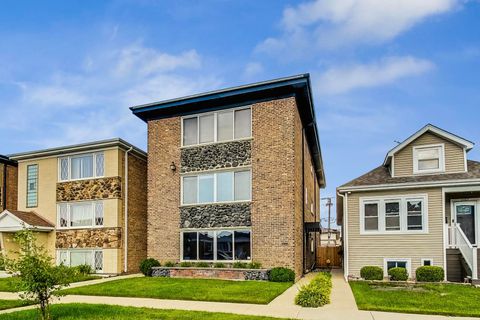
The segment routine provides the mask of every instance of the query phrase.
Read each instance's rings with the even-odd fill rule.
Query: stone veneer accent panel
[[[57,183],[57,201],[74,201],[85,200],[104,199],[121,198],[122,192],[122,183],[120,177],[106,177],[108,178],[103,178],[84,180],[70,181]]]
[[[194,172],[204,170],[208,170],[226,168],[233,168],[251,165],[251,140],[244,140],[242,141],[237,141],[185,148],[181,150],[181,172],[183,173]]]
[[[117,249],[122,247],[122,241],[121,228],[101,228],[97,229],[80,229],[74,230],[56,231],[56,249],[81,248],[113,248]]]
[[[224,227],[247,226],[251,226],[251,208],[250,203],[232,203],[230,204],[216,204],[181,207],[180,212],[180,228],[201,228]]]

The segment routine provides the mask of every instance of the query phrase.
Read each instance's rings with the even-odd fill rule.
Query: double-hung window
[[[57,221],[59,228],[79,228],[102,227],[104,222],[104,218],[103,201],[97,201],[91,202],[87,202],[59,203],[57,209]]]
[[[191,204],[196,204],[220,202],[243,201],[247,201],[251,199],[251,170],[239,170],[237,171],[227,171],[184,176],[182,178],[182,204],[188,205]]]
[[[438,145],[433,145],[414,147],[413,150],[413,166],[415,174],[428,173],[432,173],[441,172],[445,171],[444,150],[444,146],[443,143]]]
[[[248,106],[247,108],[240,108],[197,115],[183,118],[182,127],[182,146],[188,146],[210,143],[236,140],[251,137],[251,110]]]
[[[224,261],[247,260],[251,260],[251,234],[250,230],[242,230],[210,230],[188,231],[182,232],[182,260],[213,261]]]
[[[393,233],[402,233],[427,232],[427,195],[414,195],[412,196],[404,196],[392,198],[388,197],[360,198],[360,219],[361,233],[380,233],[384,234]]]
[[[63,181],[85,179],[100,177],[103,177],[105,168],[104,161],[104,152],[98,152],[96,153],[82,154],[59,158],[59,180]]]

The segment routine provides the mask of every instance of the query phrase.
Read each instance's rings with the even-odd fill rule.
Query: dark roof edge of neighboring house
[[[172,117],[225,109],[270,100],[274,98],[290,97],[294,96],[297,100],[298,108],[309,146],[312,152],[315,166],[316,174],[321,186],[325,187],[326,183],[317,125],[316,121],[309,74],[307,73],[293,76],[281,78],[234,87],[178,98],[150,103],[131,107],[132,113],[141,119],[146,122],[153,120]]]
[[[3,163],[8,165],[17,166],[17,162],[13,160],[6,156],[0,154],[0,163]]]
[[[132,148],[132,152],[138,156],[145,159],[147,158],[147,153],[141,149],[131,144],[120,138],[115,138],[113,139],[103,140],[73,145],[52,148],[33,151],[19,153],[8,155],[9,158],[18,161],[25,160],[42,157],[55,156],[73,153],[76,152],[85,152],[101,148],[118,147],[124,150]]]

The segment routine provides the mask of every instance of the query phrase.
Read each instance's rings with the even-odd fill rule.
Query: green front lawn
[[[31,303],[20,300],[0,300],[0,310],[2,310],[20,307],[26,306],[31,304]]]
[[[359,281],[351,282],[350,283],[358,308],[362,310],[372,310],[392,312],[431,314],[454,316],[471,316],[480,317],[480,289],[472,286],[451,284],[422,284],[412,285],[382,284]]]
[[[236,281],[209,279],[156,278],[141,277],[112,281],[93,285],[63,290],[67,294],[127,297],[136,297],[181,300],[210,301],[261,304],[267,304],[293,284],[291,283],[284,283],[253,281]]]
[[[20,281],[17,277],[9,277],[7,278],[0,278],[0,292],[17,292],[17,287]],[[102,277],[91,275],[78,275],[71,279],[71,283],[98,279]]]
[[[75,304],[65,304],[63,305],[52,305],[51,310],[53,319],[60,320],[129,320],[133,319],[138,320],[222,320],[278,320],[278,318],[263,317],[204,312],[176,310],[162,310],[143,308],[126,307],[105,305]],[[6,314],[0,315],[0,320],[29,320],[37,318],[37,310],[27,310]]]

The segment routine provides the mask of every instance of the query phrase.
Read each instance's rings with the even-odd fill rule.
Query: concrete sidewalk
[[[161,309],[169,309],[218,312],[294,319],[317,320],[341,320],[345,319],[360,320],[430,320],[477,319],[475,318],[436,316],[380,312],[360,311],[357,307],[352,293],[348,284],[344,279],[341,272],[333,270],[333,285],[331,299],[332,303],[321,308],[302,308],[294,304],[294,298],[299,289],[303,284],[308,283],[315,274],[309,274],[267,305],[190,301],[152,299],[142,298],[107,297],[95,296],[67,296],[54,303],[81,303],[115,305]],[[0,299],[14,299],[19,296],[14,294],[0,293]],[[20,309],[0,310],[0,314],[13,312]],[[33,307],[24,307],[24,309]]]

